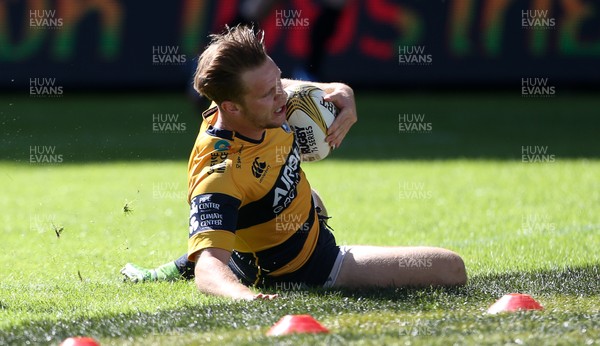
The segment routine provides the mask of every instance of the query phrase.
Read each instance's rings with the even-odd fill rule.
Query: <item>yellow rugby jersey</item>
[[[266,129],[260,141],[247,138],[237,133],[212,127],[218,116],[218,109],[214,107],[204,112],[201,128],[189,160],[188,171],[190,214],[190,224],[188,244],[188,259],[195,261],[197,253],[204,249],[213,247],[233,251],[231,264],[241,268],[246,282],[257,283],[266,276],[277,276],[294,272],[305,264],[313,252],[318,238],[319,224],[311,195],[311,188],[300,166],[300,149],[289,126],[285,124],[280,128]]]

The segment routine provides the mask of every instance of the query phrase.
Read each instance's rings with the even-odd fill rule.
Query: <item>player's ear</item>
[[[232,101],[223,101],[221,104],[221,109],[222,109],[227,112],[233,114],[239,114],[241,110],[241,106],[236,103]]]

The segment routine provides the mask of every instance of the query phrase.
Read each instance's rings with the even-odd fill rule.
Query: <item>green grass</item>
[[[159,283],[134,285],[121,282],[119,270],[126,261],[155,266],[179,256],[186,250],[188,207],[186,203],[186,159],[197,128],[197,115],[181,96],[163,95],[97,98],[84,95],[66,96],[61,100],[32,100],[14,95],[1,96],[0,197],[2,236],[0,247],[0,345],[57,344],[70,335],[94,336],[104,345],[181,345],[326,344],[330,345],[567,344],[598,344],[600,339],[600,235],[600,165],[596,132],[598,121],[592,113],[600,104],[596,96],[564,95],[548,102],[483,94],[478,96],[444,95],[361,96],[357,101],[361,118],[342,147],[324,162],[303,165],[312,184],[325,199],[339,244],[432,245],[450,248],[463,255],[469,275],[469,285],[455,289],[391,289],[352,291],[337,290],[283,291],[281,299],[270,302],[234,302],[200,295],[191,282]],[[285,314],[311,314],[332,331],[327,335],[299,335],[277,338],[264,336],[269,327]],[[498,298],[513,291],[531,294],[545,307],[544,311],[491,316],[484,312]],[[434,129],[430,134],[398,134],[398,112],[428,113]],[[190,131],[176,134],[151,133],[153,112],[179,113]],[[28,164],[31,145],[54,145],[65,161],[57,165]],[[548,163],[521,163],[522,145],[547,145],[557,161]],[[125,204],[133,211],[123,212]]]
[[[275,340],[282,343],[393,344],[409,341],[414,344],[485,343],[509,343],[519,339],[527,343],[582,343],[599,338],[600,300],[598,296],[600,215],[594,209],[600,202],[598,180],[600,165],[597,161],[567,161],[550,164],[524,164],[519,162],[454,160],[427,162],[353,162],[332,160],[306,166],[308,176],[327,202],[336,236],[340,244],[416,245],[425,244],[452,248],[463,255],[471,278],[467,286],[456,290],[430,289],[426,290],[332,291],[282,292],[283,298],[274,302],[237,303],[201,296],[190,282],[133,285],[121,283],[117,270],[128,260],[156,266],[185,252],[187,205],[175,197],[185,190],[185,162],[99,164],[40,166],[2,163],[4,178],[1,219],[4,226],[0,275],[0,344],[55,343],[70,335],[92,335],[105,344],[247,344],[275,342],[264,335],[268,327],[285,314],[310,313],[330,329],[331,335],[287,337]],[[483,313],[501,295],[516,291],[532,294],[546,307],[546,311],[503,316],[488,316]],[[431,195],[431,199],[402,199],[404,181],[419,182]],[[165,177],[171,177],[176,184],[165,188]],[[127,202],[134,210],[126,215],[122,208]],[[58,239],[53,227],[64,227]],[[344,180],[340,181],[339,172],[344,172]]]
[[[552,99],[529,99],[520,97],[518,93],[448,93],[436,94],[416,93],[374,94],[356,91],[359,120],[340,149],[336,150],[335,158],[351,160],[440,159],[456,158],[521,160],[521,146],[547,146],[550,153],[562,158],[600,158],[600,137],[597,133],[600,123],[596,110],[600,108],[600,98],[595,94],[571,94],[565,92]],[[99,95],[79,94],[68,94],[58,99],[39,99],[18,95],[0,95],[0,160],[28,163],[30,146],[55,146],[66,162],[80,162],[158,160],[186,160],[199,128],[200,112],[181,94],[103,94]],[[399,133],[399,114],[424,114],[424,122],[431,123],[431,133]],[[171,134],[153,132],[153,116],[159,114],[177,116],[177,124],[185,124],[185,131]]]

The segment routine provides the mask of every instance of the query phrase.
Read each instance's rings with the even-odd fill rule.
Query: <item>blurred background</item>
[[[48,145],[63,154],[65,162],[116,160],[186,159],[196,135],[205,101],[197,97],[190,86],[198,55],[208,42],[207,34],[220,32],[226,24],[254,22],[266,32],[266,48],[286,77],[326,81],[342,81],[355,88],[360,119],[343,145],[331,158],[344,159],[484,158],[521,159],[523,146],[542,146],[558,157],[595,157],[599,155],[600,16],[600,2],[589,0],[430,0],[257,0],[140,2],[112,0],[0,0],[0,115],[1,137],[0,161],[30,162],[30,152]]]

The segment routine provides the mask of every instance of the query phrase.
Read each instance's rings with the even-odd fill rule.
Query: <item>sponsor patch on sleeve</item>
[[[226,194],[214,193],[208,193],[195,196],[192,198],[190,206],[189,233],[189,238],[200,232],[215,230],[223,230],[235,233],[238,215],[238,210],[241,202],[237,199]]]

